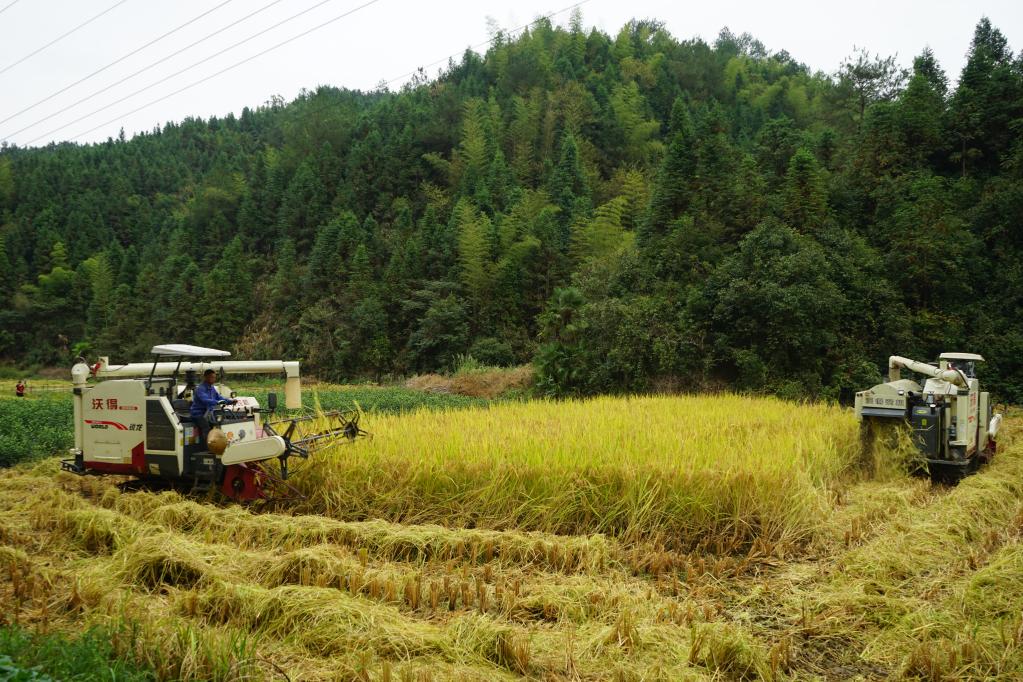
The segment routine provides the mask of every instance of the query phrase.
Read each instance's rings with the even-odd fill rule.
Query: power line
[[[128,1],[129,0],[120,0],[105,10],[73,28],[13,63],[0,70],[0,75],[29,59],[96,20]],[[12,3],[6,7],[9,7],[15,3]]]
[[[108,125],[116,122],[120,119],[134,114],[142,110],[210,80],[253,60],[338,21],[380,1],[381,0],[369,0],[369,1],[302,32],[221,70],[128,112],[74,136],[69,140],[75,140]]]
[[[219,4],[184,23],[111,62],[76,81],[68,85],[27,107],[15,113],[0,121],[1,125],[22,114],[27,112],[74,87],[90,79],[115,65],[136,54],[204,17],[234,0],[225,0]]]
[[[80,99],[6,136],[8,139],[26,130],[30,129],[106,92],[115,87],[163,63],[201,43],[239,24],[281,2],[283,0],[274,0],[237,20],[236,20],[221,28],[216,30],[176,51],[163,57],[107,86]],[[19,114],[15,114],[0,122],[2,124]],[[101,109],[92,113],[98,113]]]
[[[131,93],[60,126],[31,140],[26,144],[31,144],[95,115],[174,78],[199,66],[254,39],[334,0],[322,0],[308,8],[227,47],[213,54]],[[35,126],[33,125],[22,129],[22,131]],[[110,85],[104,91],[114,86]]]
[[[520,26],[505,32],[508,35],[513,34],[530,26],[543,19],[548,19],[581,6],[591,1],[589,0],[581,0],[581,1],[569,6],[542,16]],[[409,72],[379,84],[378,85],[385,87],[395,82],[416,74],[420,70],[424,71],[438,65],[447,62],[462,53],[456,53],[431,63],[417,68]],[[477,50],[494,42],[501,34],[499,33],[493,37],[477,45],[471,46],[467,49]]]
[[[8,4],[1,9],[0,10],[0,14],[1,14],[11,7],[16,4],[20,0],[14,0]]]

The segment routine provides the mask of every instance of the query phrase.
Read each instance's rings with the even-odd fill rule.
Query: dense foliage
[[[877,367],[892,352],[929,359],[948,349],[982,352],[992,384],[1008,399],[1023,399],[1023,288],[1019,287],[1023,236],[1023,62],[986,18],[975,29],[966,65],[955,88],[927,49],[903,72],[893,60],[858,52],[831,75],[812,72],[784,51],[772,53],[751,37],[722,32],[714,44],[674,38],[655,21],[631,22],[615,36],[584,30],[578,14],[564,30],[541,21],[514,41],[500,36],[484,56],[469,52],[435,81],[421,80],[396,92],[364,93],[328,87],[222,118],[185,120],[128,140],[0,150],[0,357],[23,363],[65,363],[76,353],[138,359],[154,342],[185,341],[226,347],[244,356],[299,357],[322,378],[381,377],[451,367],[461,353],[488,364],[537,363],[541,387],[553,394],[723,385],[801,395],[843,396],[879,378]]]

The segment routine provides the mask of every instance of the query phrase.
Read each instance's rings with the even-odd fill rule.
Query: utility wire
[[[14,0],[2,8],[0,8],[0,14],[1,14],[11,7],[16,4],[20,0]]]
[[[239,24],[281,2],[283,0],[273,0],[273,1],[237,20],[209,34],[146,66],[97,91],[78,100],[6,136],[8,139],[25,131],[32,128],[108,91],[113,88],[153,68],[209,39]],[[2,124],[28,109],[25,109],[0,122]],[[226,0],[225,4],[234,0]],[[38,104],[46,100],[41,100]]]
[[[120,119],[134,114],[142,110],[199,85],[238,67],[252,60],[265,55],[290,43],[351,15],[380,1],[381,0],[369,0],[369,1],[302,32],[225,68],[166,95],[154,100],[72,137],[70,140],[75,140],[108,125],[116,122]]]
[[[548,19],[581,6],[591,1],[589,0],[581,0],[581,1],[553,12],[549,13],[508,31],[499,33],[486,41],[470,47],[468,49],[476,50],[492,43],[501,35],[511,35],[530,26],[543,19]],[[459,52],[426,65],[417,68],[409,72],[378,84],[375,88],[381,86],[385,87],[395,82],[414,75],[420,71],[424,71],[438,65],[447,62],[463,53]]]
[[[335,0],[321,0],[316,4],[273,25],[218,51],[213,54],[114,101],[77,118],[61,126],[30,140],[27,144],[31,144],[95,115],[174,78],[263,35],[274,29],[324,5]],[[27,126],[24,130],[33,126]]]
[[[40,100],[0,121],[1,125],[20,115],[29,111],[74,87],[90,79],[115,65],[136,54],[204,17],[235,0],[224,0],[224,1],[184,23],[152,40],[87,75]],[[56,113],[62,113],[66,108]],[[77,104],[85,100],[79,100]],[[52,113],[51,117],[57,115]],[[49,119],[41,119],[44,121]]]
[[[57,37],[48,43],[37,49],[13,63],[0,70],[0,75],[15,67],[32,57],[50,47],[58,42],[108,13],[129,0],[120,0],[105,10]],[[15,3],[12,3],[6,7],[9,7]]]

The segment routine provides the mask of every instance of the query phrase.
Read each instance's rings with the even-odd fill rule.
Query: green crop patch
[[[72,447],[74,438],[73,421],[73,405],[70,394],[64,394],[30,399],[0,399],[0,467],[10,466],[18,462],[61,453]]]

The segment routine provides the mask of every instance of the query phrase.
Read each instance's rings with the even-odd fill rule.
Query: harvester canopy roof
[[[232,354],[227,351],[184,344],[165,344],[155,346],[151,349],[152,354],[159,356],[188,357],[202,358],[223,357],[227,357]]]
[[[981,355],[973,353],[967,353],[948,352],[940,354],[939,359],[948,360],[983,361],[985,360]]]

